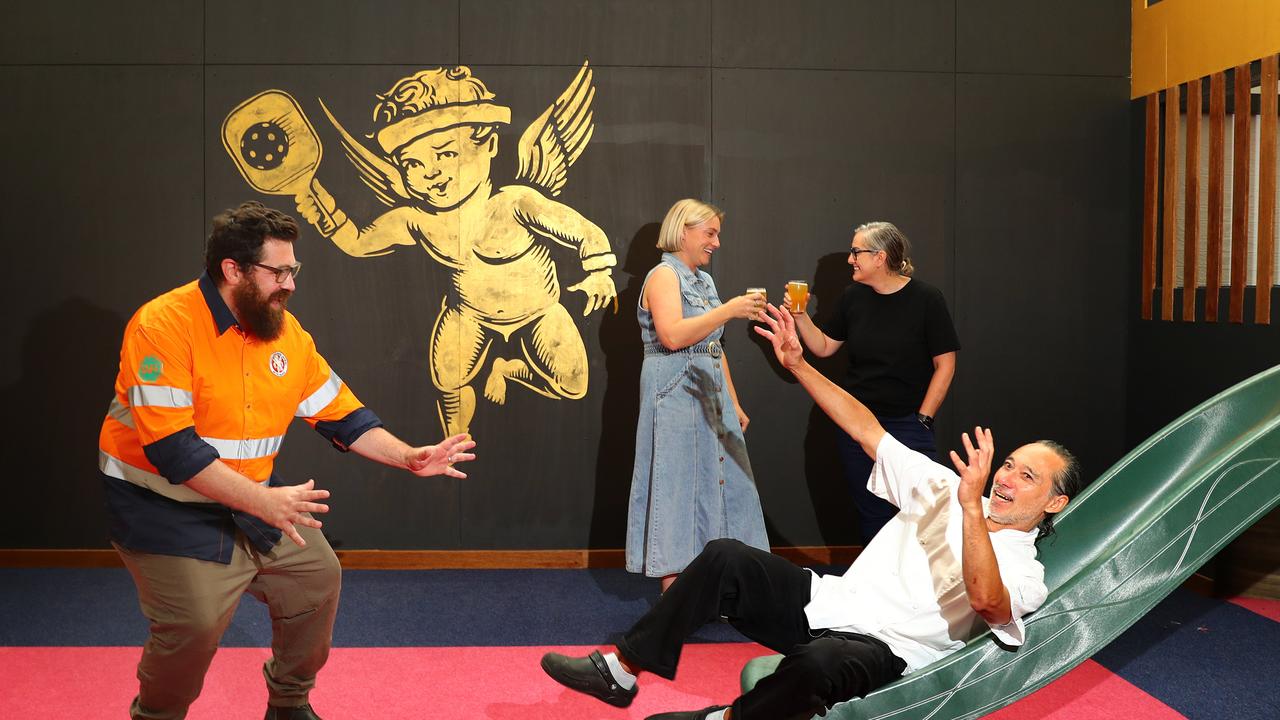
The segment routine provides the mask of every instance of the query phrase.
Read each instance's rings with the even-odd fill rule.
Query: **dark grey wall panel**
[[[533,3],[520,0],[461,0],[460,49],[463,64],[578,65],[587,57],[596,65],[681,66],[707,66],[710,60],[710,10],[707,0],[555,0]]]
[[[1125,383],[1128,294],[1135,275],[1126,249],[1135,237],[1128,212],[1128,82],[1119,79],[1039,78],[1033,84],[1017,76],[961,76],[957,92],[957,143],[956,302],[958,329],[966,342],[958,374],[958,412],[965,428],[977,424],[992,427],[1001,454],[1041,437],[1056,439],[1075,450],[1091,475],[1103,471],[1124,452]]]
[[[1274,322],[1270,325],[1225,323],[1140,321],[1134,323],[1132,335],[1133,371],[1130,375],[1128,426],[1128,445],[1134,446],[1200,403],[1235,384],[1280,363],[1280,329]],[[1280,298],[1280,293],[1273,292],[1273,303]]]
[[[0,68],[0,126],[6,139],[6,171],[0,185],[0,211],[8,220],[1,231],[10,273],[0,288],[0,302],[10,318],[0,331],[0,385],[19,411],[5,414],[1,431],[14,449],[10,502],[22,512],[11,513],[0,531],[0,547],[100,547],[106,535],[94,446],[111,395],[124,325],[140,303],[191,278],[198,272],[203,237],[199,68],[174,67]]]
[[[464,547],[622,547],[633,459],[641,349],[635,310],[644,276],[657,260],[657,228],[670,204],[680,197],[705,195],[709,186],[707,163],[711,104],[709,72],[701,69],[606,68],[595,69],[595,133],[579,161],[569,170],[569,182],[558,199],[603,228],[620,262],[612,275],[620,297],[616,316],[611,308],[582,318],[583,294],[563,291],[561,301],[576,320],[589,356],[590,388],[584,400],[549,400],[524,391],[509,393],[505,408],[480,400],[474,434],[498,453],[483,480],[463,485]],[[519,133],[564,87],[573,74],[568,68],[475,68],[496,92],[500,87],[513,110],[513,126],[498,157],[512,158]],[[561,286],[569,286],[583,276],[573,252],[561,249],[556,256]]]
[[[0,116],[7,140],[3,206],[15,272],[0,298],[14,313],[0,360],[0,381],[27,414],[9,420],[5,436],[31,438],[19,462],[18,504],[28,510],[5,527],[0,547],[104,546],[106,532],[92,448],[115,374],[121,329],[138,304],[197,275],[210,214],[251,197],[294,213],[293,196],[259,194],[241,177],[221,144],[220,124],[235,105],[267,88],[289,92],[309,119],[325,152],[316,176],[358,223],[385,211],[347,160],[319,99],[357,139],[368,133],[374,96],[419,69],[464,62],[511,111],[491,174],[497,187],[513,181],[519,136],[590,58],[595,75],[595,133],[558,199],[604,229],[618,258],[619,309],[582,317],[583,295],[565,290],[583,276],[572,249],[552,247],[563,298],[587,349],[591,387],[582,400],[552,400],[513,385],[504,406],[480,398],[471,428],[481,447],[468,480],[418,479],[334,451],[301,423],[291,430],[278,466],[286,479],[315,479],[335,493],[325,531],[345,548],[621,548],[634,447],[641,355],[634,309],[663,214],[677,197],[706,197],[726,208],[724,245],[712,268],[724,297],[763,283],[776,301],[786,279],[810,279],[821,319],[850,280],[845,248],[859,221],[893,219],[913,238],[918,275],[948,295],[963,343],[957,380],[938,422],[941,446],[952,447],[962,426],[994,425],[1003,449],[1043,434],[1067,441],[1096,472],[1122,451],[1132,252],[1126,14],[1096,1],[1071,9],[1002,7],[990,2],[826,3],[453,0],[427,3],[239,2],[99,5],[62,2],[18,9],[0,39]],[[309,227],[295,249],[306,268],[291,306],[343,378],[398,434],[413,442],[435,442],[440,434],[426,345],[443,297],[456,294],[449,271],[416,246],[376,258],[352,259]],[[773,542],[784,545],[853,543],[854,525],[833,452],[833,427],[778,367],[745,321],[728,326],[728,357],[751,424],[747,436]],[[1142,336],[1134,342],[1160,353],[1162,339]],[[818,365],[838,378],[843,358]]]
[[[787,2],[772,0],[712,0],[714,63],[718,67],[804,68],[918,71],[952,71],[955,57],[955,0],[905,0],[901,2],[833,2],[829,0],[802,0]]]
[[[721,250],[716,254],[713,271],[722,297],[729,298],[752,286],[767,285],[776,304],[788,279],[809,281],[819,299],[818,316],[825,317],[851,279],[846,259],[853,228],[870,220],[893,220],[912,238],[918,275],[951,296],[951,235],[954,189],[954,78],[953,74],[724,70],[716,73],[714,119],[715,201],[727,211]],[[797,545],[852,542],[852,525],[838,520],[849,512],[833,444],[821,418],[811,422],[807,412],[812,403],[800,389],[786,386],[770,354],[756,345],[744,322],[730,325],[731,366],[744,408],[753,419],[747,439],[772,532]],[[810,496],[798,491],[800,463],[813,460],[805,475]],[[828,363],[838,378],[842,359]]]
[[[202,59],[202,10],[204,3],[199,0],[121,0],[117,2],[97,2],[93,0],[51,0],[37,3],[4,3],[5,20],[0,25],[0,64],[84,64],[200,63]]]
[[[1128,78],[1130,74],[1130,3],[1113,0],[1075,0],[1071,2],[1009,2],[1005,0],[957,0],[956,5],[956,69],[961,72],[994,73],[1092,75]]]
[[[231,0],[206,3],[206,60],[210,63],[388,63],[457,63],[458,9],[457,0],[415,0],[411,2],[348,2],[344,0]]]

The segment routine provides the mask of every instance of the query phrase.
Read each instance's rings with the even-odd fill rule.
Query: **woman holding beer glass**
[[[828,357],[847,344],[848,365],[843,387],[869,407],[888,432],[907,446],[937,460],[932,420],[945,398],[954,375],[959,342],[941,291],[911,276],[910,243],[904,234],[890,222],[871,222],[855,229],[847,262],[852,268],[853,284],[843,293],[836,311],[819,330],[806,312],[789,298],[783,304],[796,318],[797,333],[807,348],[818,357]],[[896,507],[868,491],[867,484],[873,462],[848,435],[836,429],[846,483],[860,515],[860,526],[864,545],[898,512]]]
[[[657,246],[665,253],[646,278],[637,310],[644,350],[640,387],[641,400],[627,527],[626,564],[628,571],[661,578],[663,592],[709,540],[726,537],[769,551],[760,502],[749,463],[743,432],[750,421],[739,404],[721,342],[725,323],[734,318],[760,319],[766,299],[762,292],[749,292],[722,303],[710,275],[702,270],[721,245],[722,210],[691,198],[675,202],[662,223]]]

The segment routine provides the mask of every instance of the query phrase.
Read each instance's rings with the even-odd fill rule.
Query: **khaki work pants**
[[[285,536],[270,552],[261,553],[239,532],[230,565],[183,557],[135,552],[116,546],[138,589],[141,610],[150,622],[150,634],[136,672],[141,686],[130,710],[132,720],[181,720],[201,691],[205,674],[242,595],[247,592],[268,605],[272,624],[272,658],[263,669],[269,693],[269,706],[294,707],[307,703],[316,675],[328,657],[341,584],[341,570],[338,559],[319,529],[296,527],[308,545],[301,549]]]

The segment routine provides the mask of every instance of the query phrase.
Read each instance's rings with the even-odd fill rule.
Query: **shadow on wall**
[[[813,505],[818,530],[824,544],[829,546],[860,544],[857,514],[847,491],[836,443],[836,434],[840,431],[821,409],[814,405],[810,411],[804,441],[804,476]],[[820,257],[811,284],[811,304],[816,301],[815,324],[820,328],[836,310],[841,296],[851,282],[847,254],[835,253]],[[815,368],[838,384],[843,384],[847,353],[842,349],[828,358],[807,357]]]
[[[627,252],[615,275],[615,282],[618,289],[618,313],[604,312],[598,337],[604,356],[607,381],[602,402],[600,445],[597,453],[596,486],[589,540],[591,548],[620,548],[624,546],[627,510],[635,450],[635,423],[639,413],[639,385],[643,354],[635,311],[646,275],[660,261],[661,253],[656,247],[660,224],[651,222],[641,227],[630,240]]]
[[[0,548],[91,548],[107,546],[104,498],[97,472],[96,445],[101,423],[108,407],[119,362],[119,350],[125,319],[82,298],[71,298],[32,318],[21,347],[21,372],[16,382],[0,390],[9,406],[0,431],[14,449],[5,500],[12,510],[0,529]],[[83,518],[88,522],[68,522],[68,518]]]
[[[837,428],[819,407],[810,405],[803,442],[804,477],[822,545],[830,546],[860,544],[856,512],[847,490],[836,444]],[[819,328],[834,313],[842,294],[851,282],[847,254],[833,253],[820,258],[811,279],[809,309]],[[752,344],[767,362],[778,382],[776,392],[805,392],[798,387],[786,390],[785,384],[797,385],[795,378],[776,361],[771,344],[753,330],[755,323],[747,323],[740,329],[741,335],[731,339],[733,345],[739,347],[739,337]],[[846,353],[842,350],[827,358],[818,358],[806,352],[806,359],[825,376],[840,384],[845,372]],[[788,547],[796,545],[772,519],[768,503],[763,508],[767,533],[771,544],[776,547]]]

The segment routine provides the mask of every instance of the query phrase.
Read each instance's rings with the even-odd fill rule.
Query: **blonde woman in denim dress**
[[[739,404],[721,342],[725,323],[734,318],[761,318],[765,300],[761,294],[742,295],[721,303],[711,276],[702,270],[720,246],[722,210],[693,199],[683,199],[672,207],[661,226],[658,247],[665,251],[659,264],[647,275],[637,312],[644,352],[640,386],[641,400],[627,528],[626,565],[629,571],[661,578],[663,592],[711,539],[732,538],[766,551],[770,550],[743,434],[749,420]]]

